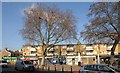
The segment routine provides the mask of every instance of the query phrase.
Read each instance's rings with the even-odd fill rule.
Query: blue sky
[[[25,41],[24,41],[19,33],[19,30],[22,29],[24,24],[23,19],[23,10],[28,7],[32,5],[34,3],[30,2],[3,2],[2,5],[2,49],[6,48],[7,47],[8,49],[15,50],[22,48],[22,47],[25,43]],[[89,23],[88,22],[89,20],[87,16],[86,15],[88,12],[89,7],[91,3],[92,2],[60,2],[54,3],[56,2],[52,3],[54,2],[49,2],[44,4],[48,4],[50,5],[54,4],[58,6],[58,7],[64,10],[65,9],[70,9],[72,10],[74,15],[78,18],[78,21],[76,25],[77,25],[77,29],[79,32],[83,30],[83,24]],[[83,42],[81,39],[80,42]]]
[[[2,50],[2,3],[0,1],[0,47]]]

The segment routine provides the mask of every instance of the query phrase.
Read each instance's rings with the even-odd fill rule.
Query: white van
[[[15,66],[15,70],[30,71],[34,71],[35,67],[34,66],[31,62],[23,60],[17,60]]]
[[[0,67],[6,67],[7,69],[8,65],[8,62],[6,60],[2,60],[1,62],[0,60]]]

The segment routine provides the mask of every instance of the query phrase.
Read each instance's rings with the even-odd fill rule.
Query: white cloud
[[[24,16],[24,14],[25,16],[24,11],[28,11],[29,15],[32,11],[30,11],[31,9],[36,7],[35,3],[33,3],[33,4],[19,11],[22,13],[20,14]]]

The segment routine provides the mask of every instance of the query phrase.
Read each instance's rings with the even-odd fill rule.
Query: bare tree
[[[84,39],[84,40],[95,43],[109,43],[113,44],[112,48],[111,49],[111,55],[114,55],[114,53],[116,46],[120,41],[120,24],[118,16],[119,16],[119,9],[120,11],[119,7],[120,3],[119,5],[120,2],[100,2],[96,3],[93,3],[90,7],[89,9],[90,11],[88,15],[88,17],[91,17],[90,23],[89,25],[85,25],[85,29],[82,33],[81,31],[81,35]]]
[[[25,38],[27,40],[32,42],[33,41],[38,44],[41,45],[42,45],[42,52],[43,50],[42,56],[42,60],[41,65],[45,65],[45,58],[47,55],[47,53],[51,48],[52,47],[56,44],[64,41],[73,39],[75,37],[76,33],[75,28],[76,28],[75,23],[76,20],[74,16],[73,15],[71,10],[68,10],[64,11],[59,9],[58,7],[54,6],[49,6],[40,4],[36,4],[33,6],[28,8],[24,11],[25,17],[24,15],[25,25],[21,31],[20,31],[24,39]]]

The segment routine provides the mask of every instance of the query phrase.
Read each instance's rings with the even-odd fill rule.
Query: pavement
[[[49,70],[51,70],[55,71],[55,67],[56,69],[56,71],[62,71],[62,70],[65,71],[72,71],[70,70],[75,71],[79,71],[80,67],[81,66],[73,65],[61,65],[57,64],[59,65],[50,65],[46,66],[45,70],[46,69],[47,71],[49,67]]]
[[[8,71],[10,72],[6,71],[4,71],[0,73],[80,73],[78,72],[73,72],[65,71],[67,72],[55,71],[41,71],[29,72],[17,71]]]

